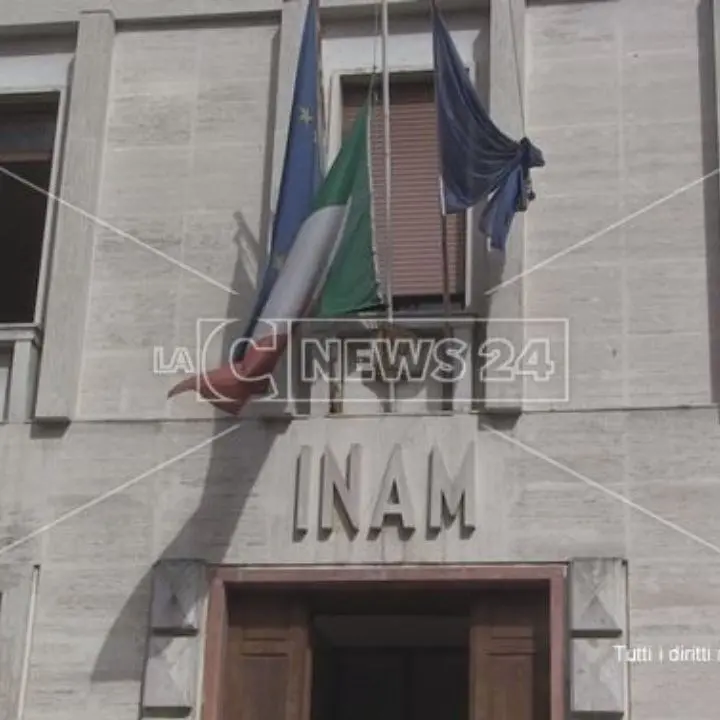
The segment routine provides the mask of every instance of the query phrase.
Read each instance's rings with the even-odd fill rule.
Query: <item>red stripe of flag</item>
[[[272,334],[253,342],[249,347],[240,363],[228,363],[214,370],[190,376],[173,387],[168,394],[169,398],[193,389],[218,409],[230,414],[237,415],[252,396],[260,396],[267,392],[270,382],[270,377],[285,349],[288,339],[287,334],[279,335]]]

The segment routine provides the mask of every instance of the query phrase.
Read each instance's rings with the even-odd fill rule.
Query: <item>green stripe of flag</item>
[[[320,317],[337,317],[381,306],[380,285],[377,275],[373,237],[372,202],[368,148],[368,108],[367,104],[359,113],[352,128],[316,199],[316,207],[334,204],[341,204],[347,206],[347,215],[341,238],[316,309],[316,315]]]

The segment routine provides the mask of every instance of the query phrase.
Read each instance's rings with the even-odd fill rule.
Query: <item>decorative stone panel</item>
[[[570,571],[571,712],[573,717],[580,718],[600,713],[607,717],[622,718],[627,712],[628,665],[623,660],[617,646],[626,646],[628,642],[627,567],[626,560],[615,558],[580,558],[572,561]]]
[[[627,613],[626,569],[625,562],[610,558],[599,558],[574,561],[572,568],[571,601],[573,631],[577,633],[606,634],[613,636],[621,635],[625,629]]]
[[[150,615],[150,632],[142,695],[142,717],[196,717],[197,701],[202,648],[202,611],[207,588],[207,576],[204,562],[195,560],[169,560],[158,562],[154,568],[152,584],[153,588]]]
[[[179,637],[154,636],[150,638],[143,695],[143,706],[146,711],[152,710],[155,716],[159,710],[171,710],[173,715],[189,713],[194,708],[197,682],[198,643],[196,638],[187,636]]]
[[[175,632],[184,634],[197,632],[199,628],[199,604],[205,573],[204,567],[199,563],[180,561],[169,561],[159,564],[156,568],[153,579],[153,590],[151,612],[151,620],[152,630],[156,632]]]
[[[619,661],[616,649],[617,641],[609,638],[573,638],[572,643],[573,673],[572,684],[572,705],[574,713],[607,713],[622,716],[624,707],[625,695],[623,664]]]

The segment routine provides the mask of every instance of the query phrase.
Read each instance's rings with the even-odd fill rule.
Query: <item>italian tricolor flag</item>
[[[227,413],[238,414],[249,398],[266,392],[270,377],[286,347],[294,320],[312,316],[337,317],[381,305],[373,239],[372,209],[368,147],[368,107],[359,113],[352,129],[317,194],[312,212],[302,225],[259,319],[256,329],[242,361],[189,377],[171,389],[169,397],[192,389]]]

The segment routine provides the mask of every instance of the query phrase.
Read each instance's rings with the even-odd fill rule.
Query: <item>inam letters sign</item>
[[[380,533],[386,526],[396,526],[408,534],[421,528],[437,533],[458,522],[465,533],[474,531],[476,524],[477,502],[474,444],[469,444],[459,464],[450,472],[440,451],[436,446],[425,460],[423,475],[411,477],[407,474],[401,446],[393,447],[380,478],[368,477],[361,445],[352,445],[346,457],[340,459],[327,447],[322,455],[318,467],[314,465],[313,449],[306,446],[301,448],[297,461],[294,507],[294,528],[296,537],[301,537],[315,527],[327,536],[342,527],[352,537],[363,530],[371,535]]]

